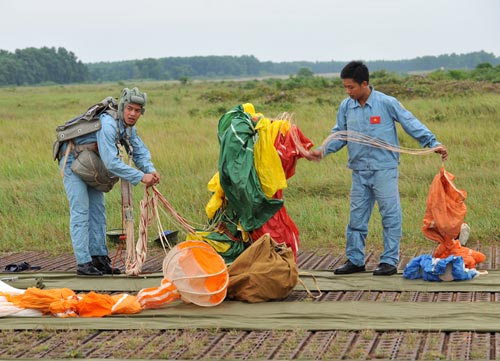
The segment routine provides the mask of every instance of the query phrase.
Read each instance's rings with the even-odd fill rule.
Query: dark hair
[[[360,61],[351,61],[343,68],[340,75],[341,79],[345,79],[348,78],[353,79],[356,83],[360,84],[364,81],[369,82],[369,73],[368,69],[366,65]]]

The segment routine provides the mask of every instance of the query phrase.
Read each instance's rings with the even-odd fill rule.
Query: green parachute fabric
[[[219,119],[218,136],[220,143],[220,151],[218,168],[220,176],[220,183],[225,193],[227,200],[239,217],[240,223],[245,231],[251,231],[260,227],[270,219],[283,205],[283,200],[267,198],[262,189],[254,165],[254,159],[253,150],[257,135],[255,128],[256,123],[249,114],[244,111],[242,106],[237,106],[226,113]]]
[[[239,216],[230,204],[226,204],[223,209],[218,209],[215,216],[212,224],[217,225],[217,231],[207,233],[202,236],[207,240],[211,240],[210,244],[214,246],[214,241],[223,244],[230,245],[227,251],[221,251],[216,247],[214,247],[218,253],[219,253],[227,264],[231,264],[249,245],[249,243],[244,241],[244,236],[237,225],[239,221]]]

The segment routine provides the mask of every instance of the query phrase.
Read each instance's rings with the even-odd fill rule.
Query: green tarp
[[[0,319],[0,329],[102,329],[111,330],[134,329],[163,329],[208,328],[256,330],[291,329],[326,330],[360,330],[364,329],[383,330],[460,331],[500,332],[500,304],[493,302],[409,302],[329,301],[316,302],[309,299],[305,301],[283,302],[269,302],[254,304],[232,301],[226,301],[217,307],[207,308],[177,302],[157,310],[147,310],[135,315],[121,315],[99,318],[60,319],[52,316],[31,318],[9,317]],[[500,292],[500,271],[493,271],[470,281],[456,282],[428,282],[420,280],[406,280],[400,274],[389,277],[375,277],[368,272],[345,276],[334,276],[331,271],[301,271],[301,279],[312,292],[318,286],[323,291],[384,291],[388,292],[407,291],[430,292]],[[159,285],[163,274],[157,273],[135,277],[119,276],[93,277],[80,277],[67,273],[2,273],[0,279],[18,278],[7,283],[19,289],[42,284],[47,288],[58,288],[67,287],[74,290],[115,291],[134,292],[141,288]],[[295,290],[304,290],[303,286],[298,285]],[[311,275],[316,277],[316,284]]]
[[[112,330],[135,329],[173,329],[196,328],[262,330],[293,329],[324,330],[361,330],[365,329],[382,330],[462,331],[500,332],[500,305],[493,303],[477,302],[473,304],[466,302],[461,303],[455,302],[422,303],[408,302],[370,302],[366,301],[344,302],[268,302],[255,304],[227,301],[217,307],[207,308],[178,303],[156,310],[147,310],[135,315],[92,318],[63,319],[49,316],[32,318],[10,317],[0,319],[0,329],[101,329]]]
[[[492,271],[487,275],[480,276],[468,281],[440,282],[430,282],[422,280],[410,280],[403,278],[401,274],[388,277],[374,277],[371,272],[367,272],[341,276],[334,275],[332,271],[319,271],[299,270],[299,276],[309,290],[314,291],[319,287],[322,291],[389,291],[400,292],[404,291],[433,292],[500,292],[500,271]],[[69,288],[75,291],[115,291],[134,292],[143,288],[159,286],[163,273],[144,274],[138,277],[128,277],[124,275],[97,277],[77,277],[74,273],[60,272],[58,273],[0,273],[0,280],[15,278],[15,281],[6,281],[10,285],[17,288],[27,288],[42,285],[46,288]],[[304,290],[303,285],[296,285],[296,290]],[[317,286],[313,280],[316,279]]]
[[[94,291],[98,292],[102,291],[117,292],[136,292],[143,288],[159,286],[163,277],[163,273],[156,273],[146,274],[136,277],[131,277],[123,275],[94,277],[88,276],[76,276],[74,272],[51,272],[49,273],[0,273],[0,279],[13,287],[23,289],[30,287],[36,287],[44,289],[49,289],[68,288],[74,291]]]

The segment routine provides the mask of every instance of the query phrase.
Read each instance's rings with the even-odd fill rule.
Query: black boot
[[[120,274],[121,272],[119,268],[116,268],[112,267],[110,258],[107,256],[92,256],[92,262],[95,267],[96,268],[104,274]]]
[[[98,269],[94,266],[93,262],[86,262],[88,263],[78,264],[77,267],[77,273],[78,275],[97,276],[102,276],[103,273]]]

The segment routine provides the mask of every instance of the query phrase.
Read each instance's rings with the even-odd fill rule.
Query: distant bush
[[[500,65],[493,66],[492,64],[488,63],[481,63],[473,70],[459,70],[455,69],[449,70],[444,70],[442,69],[428,74],[428,77],[434,80],[469,80],[490,81],[496,83],[500,82]]]

